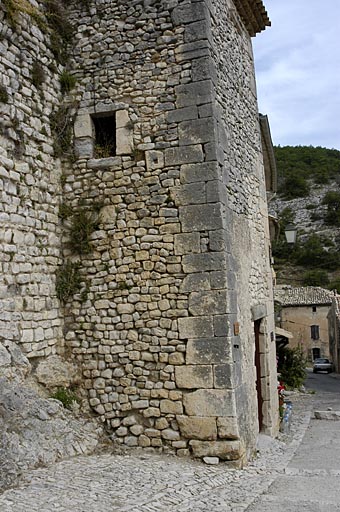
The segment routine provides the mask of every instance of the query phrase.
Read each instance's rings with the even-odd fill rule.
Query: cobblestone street
[[[308,425],[310,416],[310,398],[306,395],[296,400],[291,436],[273,441],[266,437],[261,437],[258,458],[244,470],[232,470],[222,463],[216,466],[209,466],[197,461],[177,458],[163,455],[145,454],[118,455],[108,454],[75,458],[50,467],[28,472],[24,476],[19,488],[6,491],[0,498],[0,512],[62,512],[105,512],[197,512],[201,511],[228,512],[241,512],[247,509],[259,495],[266,491],[272,482],[283,473],[300,442]]]

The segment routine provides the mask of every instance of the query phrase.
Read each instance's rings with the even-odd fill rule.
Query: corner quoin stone
[[[219,364],[231,362],[231,354],[230,339],[225,337],[214,337],[210,338],[200,338],[188,341],[187,345],[186,364]]]
[[[233,392],[229,390],[200,389],[191,393],[184,394],[184,400],[183,400],[185,412],[188,416],[211,417],[236,416],[236,410]]]
[[[217,436],[216,419],[208,417],[207,418],[201,417],[176,416],[176,418],[181,434],[185,438],[189,439],[208,440],[216,440]]]
[[[233,440],[229,441],[203,441],[193,440],[189,443],[192,448],[194,456],[201,458],[205,456],[214,456],[218,457],[223,460],[235,461],[243,458],[245,454],[245,450],[240,441]]]
[[[213,387],[213,374],[211,365],[188,365],[184,366],[175,366],[175,377],[176,385],[180,388],[189,389],[202,388],[204,389]]]

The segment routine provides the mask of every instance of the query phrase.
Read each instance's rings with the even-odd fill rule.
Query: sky
[[[340,149],[340,0],[262,0],[273,25],[253,38],[259,111],[268,115],[274,145],[309,145]]]

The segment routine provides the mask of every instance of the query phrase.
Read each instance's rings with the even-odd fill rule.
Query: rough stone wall
[[[49,38],[38,27],[30,15],[18,13],[15,23],[10,24],[5,11],[1,6],[0,15],[0,80],[1,88],[0,111],[0,177],[1,197],[0,220],[1,224],[0,237],[0,340],[16,342],[29,358],[47,356],[56,352],[61,344],[63,319],[55,291],[55,270],[59,262],[61,241],[58,225],[58,206],[60,194],[60,179],[61,169],[59,161],[53,157],[53,150],[49,116],[59,102],[60,87],[54,58],[49,48]]]
[[[80,205],[88,211],[99,210],[99,229],[92,234],[93,252],[81,256],[81,273],[87,281],[88,294],[86,302],[74,301],[69,308],[67,340],[77,359],[83,366],[91,405],[111,429],[116,443],[131,446],[170,447],[185,456],[191,449],[196,456],[215,454],[223,458],[240,460],[254,448],[258,426],[255,384],[253,306],[262,308],[262,351],[265,398],[265,429],[273,434],[277,423],[274,343],[269,340],[273,326],[265,192],[250,40],[232,3],[174,2],[98,2],[80,22],[71,68],[78,80],[78,92],[82,94],[75,126],[75,148],[78,159],[71,174],[66,178],[65,197],[74,210]],[[98,158],[92,119],[102,114],[116,116],[116,156]]]
[[[98,1],[83,3],[70,14],[76,30],[67,67],[77,81],[75,89],[62,98],[58,78],[63,68],[46,67],[47,77],[39,95],[28,81],[30,59],[40,56],[41,63],[51,64],[52,58],[46,45],[46,37],[23,15],[24,30],[2,41],[12,60],[3,62],[5,87],[9,89],[11,102],[1,105],[10,124],[15,110],[21,115],[27,133],[23,156],[13,158],[14,132],[7,130],[3,143],[3,174],[11,197],[6,204],[4,278],[5,320],[12,322],[8,339],[21,343],[28,357],[63,353],[81,366],[90,404],[113,434],[116,444],[176,450],[178,455],[214,455],[241,463],[253,452],[258,429],[254,358],[254,320],[261,320],[260,339],[264,424],[267,433],[274,433],[277,421],[274,343],[269,340],[273,325],[264,180],[250,40],[232,2],[185,1]],[[49,115],[61,102],[75,114],[74,133],[75,162],[72,166],[53,157]],[[55,273],[63,243],[63,262],[71,264],[80,287],[61,309],[55,290]],[[116,138],[114,151],[96,141],[95,120],[109,118]],[[32,206],[21,206],[13,181],[27,188]],[[22,50],[23,40],[30,51],[14,77],[13,63]],[[62,203],[63,224],[58,223],[57,204]],[[20,218],[9,211],[17,203]],[[23,84],[15,91],[16,78],[20,77]]]

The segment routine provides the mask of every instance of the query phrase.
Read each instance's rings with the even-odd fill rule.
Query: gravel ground
[[[0,512],[50,512],[54,511],[63,512],[196,512],[241,512],[246,510],[284,471],[299,445],[308,426],[313,402],[310,395],[297,394],[292,397],[294,408],[291,430],[288,435],[280,435],[278,439],[273,440],[265,436],[259,436],[258,457],[243,470],[232,470],[222,463],[210,467],[199,461],[178,458],[170,456],[131,452],[127,455],[107,454],[73,458],[46,468],[25,472],[19,487],[7,490],[0,497]]]

